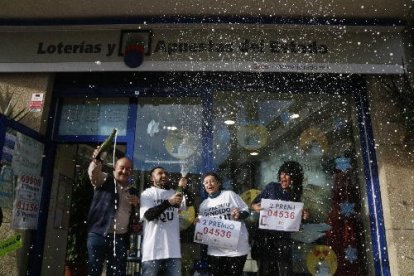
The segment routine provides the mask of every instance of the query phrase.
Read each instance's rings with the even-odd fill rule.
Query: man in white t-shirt
[[[152,186],[144,191],[141,195],[141,204],[140,209],[141,219],[144,223],[143,233],[142,258],[142,262],[143,276],[150,276],[161,275],[163,272],[171,276],[181,276],[181,256],[180,243],[179,220],[178,210],[186,207],[185,197],[181,193],[171,189],[168,173],[163,167],[156,167],[151,170],[150,175]],[[187,181],[184,177],[179,180],[178,186],[183,188],[187,185]]]

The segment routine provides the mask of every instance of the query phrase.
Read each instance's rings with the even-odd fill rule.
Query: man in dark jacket
[[[128,186],[132,168],[132,161],[124,157],[117,160],[112,175],[102,172],[102,161],[96,157],[99,151],[95,150],[92,161],[89,166],[88,171],[89,176],[94,189],[94,194],[88,216],[88,236],[87,240],[88,256],[88,275],[101,275],[102,271],[103,263],[107,258],[107,275],[126,275],[126,266],[128,243],[128,231],[130,219],[132,214],[131,210],[137,206],[139,202],[137,191],[133,188]]]

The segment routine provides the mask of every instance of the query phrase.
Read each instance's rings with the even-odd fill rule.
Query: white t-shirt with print
[[[240,212],[245,211],[249,212],[249,209],[245,202],[238,195],[232,191],[222,191],[217,197],[213,198],[206,198],[201,204],[199,208],[199,215],[204,216],[212,217],[229,220],[231,219],[231,210],[235,208],[239,208]],[[241,220],[241,231],[238,246],[236,250],[226,249],[220,248],[213,246],[208,246],[208,255],[217,256],[222,256],[233,257],[245,255],[249,254],[250,248],[248,238],[248,232],[244,222]]]
[[[171,189],[167,190],[151,186],[153,187],[148,188],[141,194],[140,205],[140,215],[143,222],[143,233],[142,256],[142,261],[146,261],[173,258],[181,258],[179,220],[178,208],[172,206],[168,208],[157,218],[151,221],[145,219],[144,215],[147,210],[160,204],[175,194],[175,191]],[[180,208],[181,209],[185,208],[186,203],[184,198]]]

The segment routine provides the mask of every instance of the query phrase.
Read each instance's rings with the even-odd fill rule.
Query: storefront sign
[[[261,201],[261,207],[264,209],[260,211],[259,228],[264,229],[282,231],[298,231],[299,229],[302,218],[303,203],[299,202],[294,202],[277,200],[263,199]]]
[[[18,182],[16,190],[16,197],[13,206],[11,227],[15,229],[37,229],[37,224],[39,208],[41,197],[43,182],[42,178],[37,177],[29,175],[23,175],[18,178]]]
[[[397,29],[391,32],[379,27],[333,27],[303,26],[299,28],[290,26],[265,26],[261,27],[216,25],[209,28],[195,25],[177,26],[153,25],[134,26],[129,29],[118,29],[114,27],[103,29],[98,26],[94,29],[69,29],[21,31],[0,31],[3,41],[0,45],[0,72],[23,71],[98,71],[106,70],[119,71],[218,71],[308,72],[351,73],[401,73],[403,69],[404,52],[402,46],[402,39]],[[129,49],[139,48],[139,56],[133,50],[128,57]]]
[[[236,249],[238,244],[240,233],[241,223],[237,221],[217,219],[217,218],[204,217],[200,217],[196,225],[194,233],[194,242],[210,245],[223,248],[232,249]]]

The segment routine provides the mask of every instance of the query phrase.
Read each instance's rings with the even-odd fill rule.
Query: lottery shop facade
[[[296,160],[302,164],[305,173],[303,202],[313,216],[301,232],[291,235],[295,243],[293,264],[296,273],[315,273],[323,268],[341,275],[386,275],[405,268],[396,257],[413,244],[408,232],[395,231],[396,226],[412,230],[407,224],[412,213],[398,209],[397,196],[408,206],[412,202],[407,191],[412,173],[410,134],[398,110],[388,99],[396,95],[389,87],[402,87],[404,74],[410,62],[410,54],[404,46],[406,35],[404,26],[343,26],[251,24],[159,24],[151,24],[96,26],[75,26],[12,28],[0,30],[6,42],[0,46],[0,83],[5,91],[16,91],[23,103],[33,101],[33,94],[42,94],[40,107],[19,122],[2,117],[3,153],[7,145],[6,132],[13,137],[26,136],[42,144],[41,165],[33,174],[42,179],[43,187],[39,204],[38,222],[31,226],[12,226],[13,198],[4,196],[7,235],[19,233],[23,239],[22,248],[7,254],[12,263],[21,263],[20,270],[42,275],[63,273],[69,254],[72,206],[80,198],[75,187],[83,181],[91,152],[114,128],[118,129],[116,154],[129,156],[134,162],[133,184],[142,190],[147,187],[149,170],[156,165],[163,165],[175,179],[184,167],[188,169],[188,176],[193,197],[189,211],[182,214],[181,233],[184,271],[193,273],[204,253],[193,241],[194,227],[192,223],[198,206],[204,197],[200,176],[204,172],[215,170],[223,179],[223,188],[236,191],[248,203],[269,182],[276,181],[278,168],[285,160]],[[249,256],[245,272],[256,272],[257,266]],[[246,222],[252,234],[255,230],[255,218],[253,214]],[[17,157],[3,163],[15,169]],[[393,217],[397,213],[407,219],[397,222]],[[399,184],[395,188],[392,178],[397,175]]]

